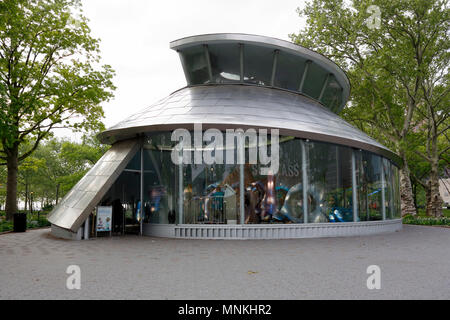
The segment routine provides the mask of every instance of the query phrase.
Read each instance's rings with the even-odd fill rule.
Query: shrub
[[[409,215],[407,215],[403,217],[403,223],[407,224],[420,225],[426,225],[430,226],[435,225],[441,225],[450,226],[450,217],[441,217],[439,218],[433,217],[415,216]]]

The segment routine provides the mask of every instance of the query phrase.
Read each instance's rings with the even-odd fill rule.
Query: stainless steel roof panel
[[[151,131],[169,131],[179,128],[185,128],[192,129],[194,123],[203,123],[204,128],[212,127],[220,129],[243,127],[266,128],[279,128],[281,134],[287,134],[299,137],[347,145],[381,154],[399,163],[399,159],[394,153],[347,122],[314,100],[304,96],[282,90],[262,87],[239,85],[202,86],[183,88],[164,99],[164,103],[150,106],[139,112],[139,117],[130,117],[101,133],[99,137],[102,142],[111,143]],[[155,107],[162,111],[156,115],[153,111]],[[186,98],[179,100],[180,95]]]

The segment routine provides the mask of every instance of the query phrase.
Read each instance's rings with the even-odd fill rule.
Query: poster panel
[[[112,206],[98,206],[97,209],[97,224],[96,231],[99,232],[111,232],[112,222]]]

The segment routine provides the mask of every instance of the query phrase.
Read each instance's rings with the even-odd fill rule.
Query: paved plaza
[[[415,226],[404,226],[401,231],[389,234],[359,237],[285,240],[254,240],[250,241],[228,240],[181,240],[132,236],[94,239],[86,241],[72,241],[56,239],[49,234],[50,229],[28,231],[24,234],[9,233],[0,235],[0,299],[409,299],[450,299],[450,228]],[[67,269],[69,265],[79,265],[81,272],[81,290],[66,289]],[[366,272],[368,265],[378,265],[381,270],[381,290],[368,290],[366,283],[369,276]]]

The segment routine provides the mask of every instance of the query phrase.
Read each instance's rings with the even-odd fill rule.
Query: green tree
[[[19,162],[23,161],[35,151],[41,141],[51,135],[53,129],[63,127],[78,130],[98,129],[103,113],[101,103],[110,99],[115,88],[112,83],[113,71],[109,65],[100,66],[99,40],[91,37],[86,18],[81,14],[81,4],[79,0],[3,0],[0,5],[0,162],[7,167],[7,184],[6,207],[7,218],[11,219],[12,215],[17,209],[17,178]],[[30,145],[27,149],[19,148],[22,144]]]
[[[42,204],[47,205],[57,204],[60,198],[73,187],[107,150],[108,146],[99,144],[95,138],[84,137],[81,142],[74,142],[63,139],[52,138],[40,144],[34,153],[19,166],[19,189],[24,196],[25,203],[29,196],[29,192],[32,191],[34,200],[40,200]]]
[[[411,150],[412,133],[427,138],[430,153],[422,153],[422,158],[430,164],[431,171],[428,175],[431,195],[427,208],[436,215],[441,215],[441,201],[438,188],[438,162],[448,151],[448,138],[445,143],[439,143],[439,137],[447,134],[449,113],[448,105],[449,27],[448,0],[355,0],[351,1],[337,0],[314,0],[306,4],[304,10],[299,10],[299,14],[307,17],[307,26],[297,34],[290,35],[293,41],[327,55],[346,70],[352,84],[352,91],[349,105],[343,110],[343,116],[358,127],[386,145],[401,156],[403,163],[401,170],[401,197],[403,214],[416,214],[411,187],[409,155]]]
[[[450,162],[450,141],[447,133],[450,123],[448,116],[450,106],[449,95],[444,99],[445,103],[433,103],[429,101],[419,105],[417,109],[418,117],[418,123],[413,129],[408,139],[407,144],[408,148],[407,155],[411,170],[411,177],[414,183],[419,184],[424,190],[426,194],[426,214],[430,216],[442,216],[442,209],[443,202],[439,192],[439,180],[444,174],[444,169]],[[432,110],[440,107],[445,109]],[[434,88],[437,92],[440,88]],[[439,96],[438,94],[433,96]]]
[[[26,210],[32,207],[32,200],[30,196],[31,192],[33,192],[32,187],[33,183],[42,183],[42,179],[38,179],[39,168],[40,169],[44,168],[45,164],[45,160],[39,158],[33,155],[28,157],[20,163],[18,170],[18,187],[19,195],[22,194],[25,205],[24,209]]]
[[[57,180],[61,187],[61,196],[68,192],[86,173],[100,158],[107,150],[109,146],[100,144],[97,139],[91,136],[84,136],[81,143],[70,142],[68,141],[63,141],[61,145],[61,150],[59,156],[59,160],[64,172]]]
[[[48,204],[52,203],[55,199],[57,201],[60,189],[60,184],[58,179],[66,174],[60,157],[62,141],[56,138],[51,138],[46,141],[37,148],[33,155],[33,157],[43,160],[45,165],[39,168],[39,169],[35,176],[37,183],[33,185],[33,192],[43,199],[43,203]]]

